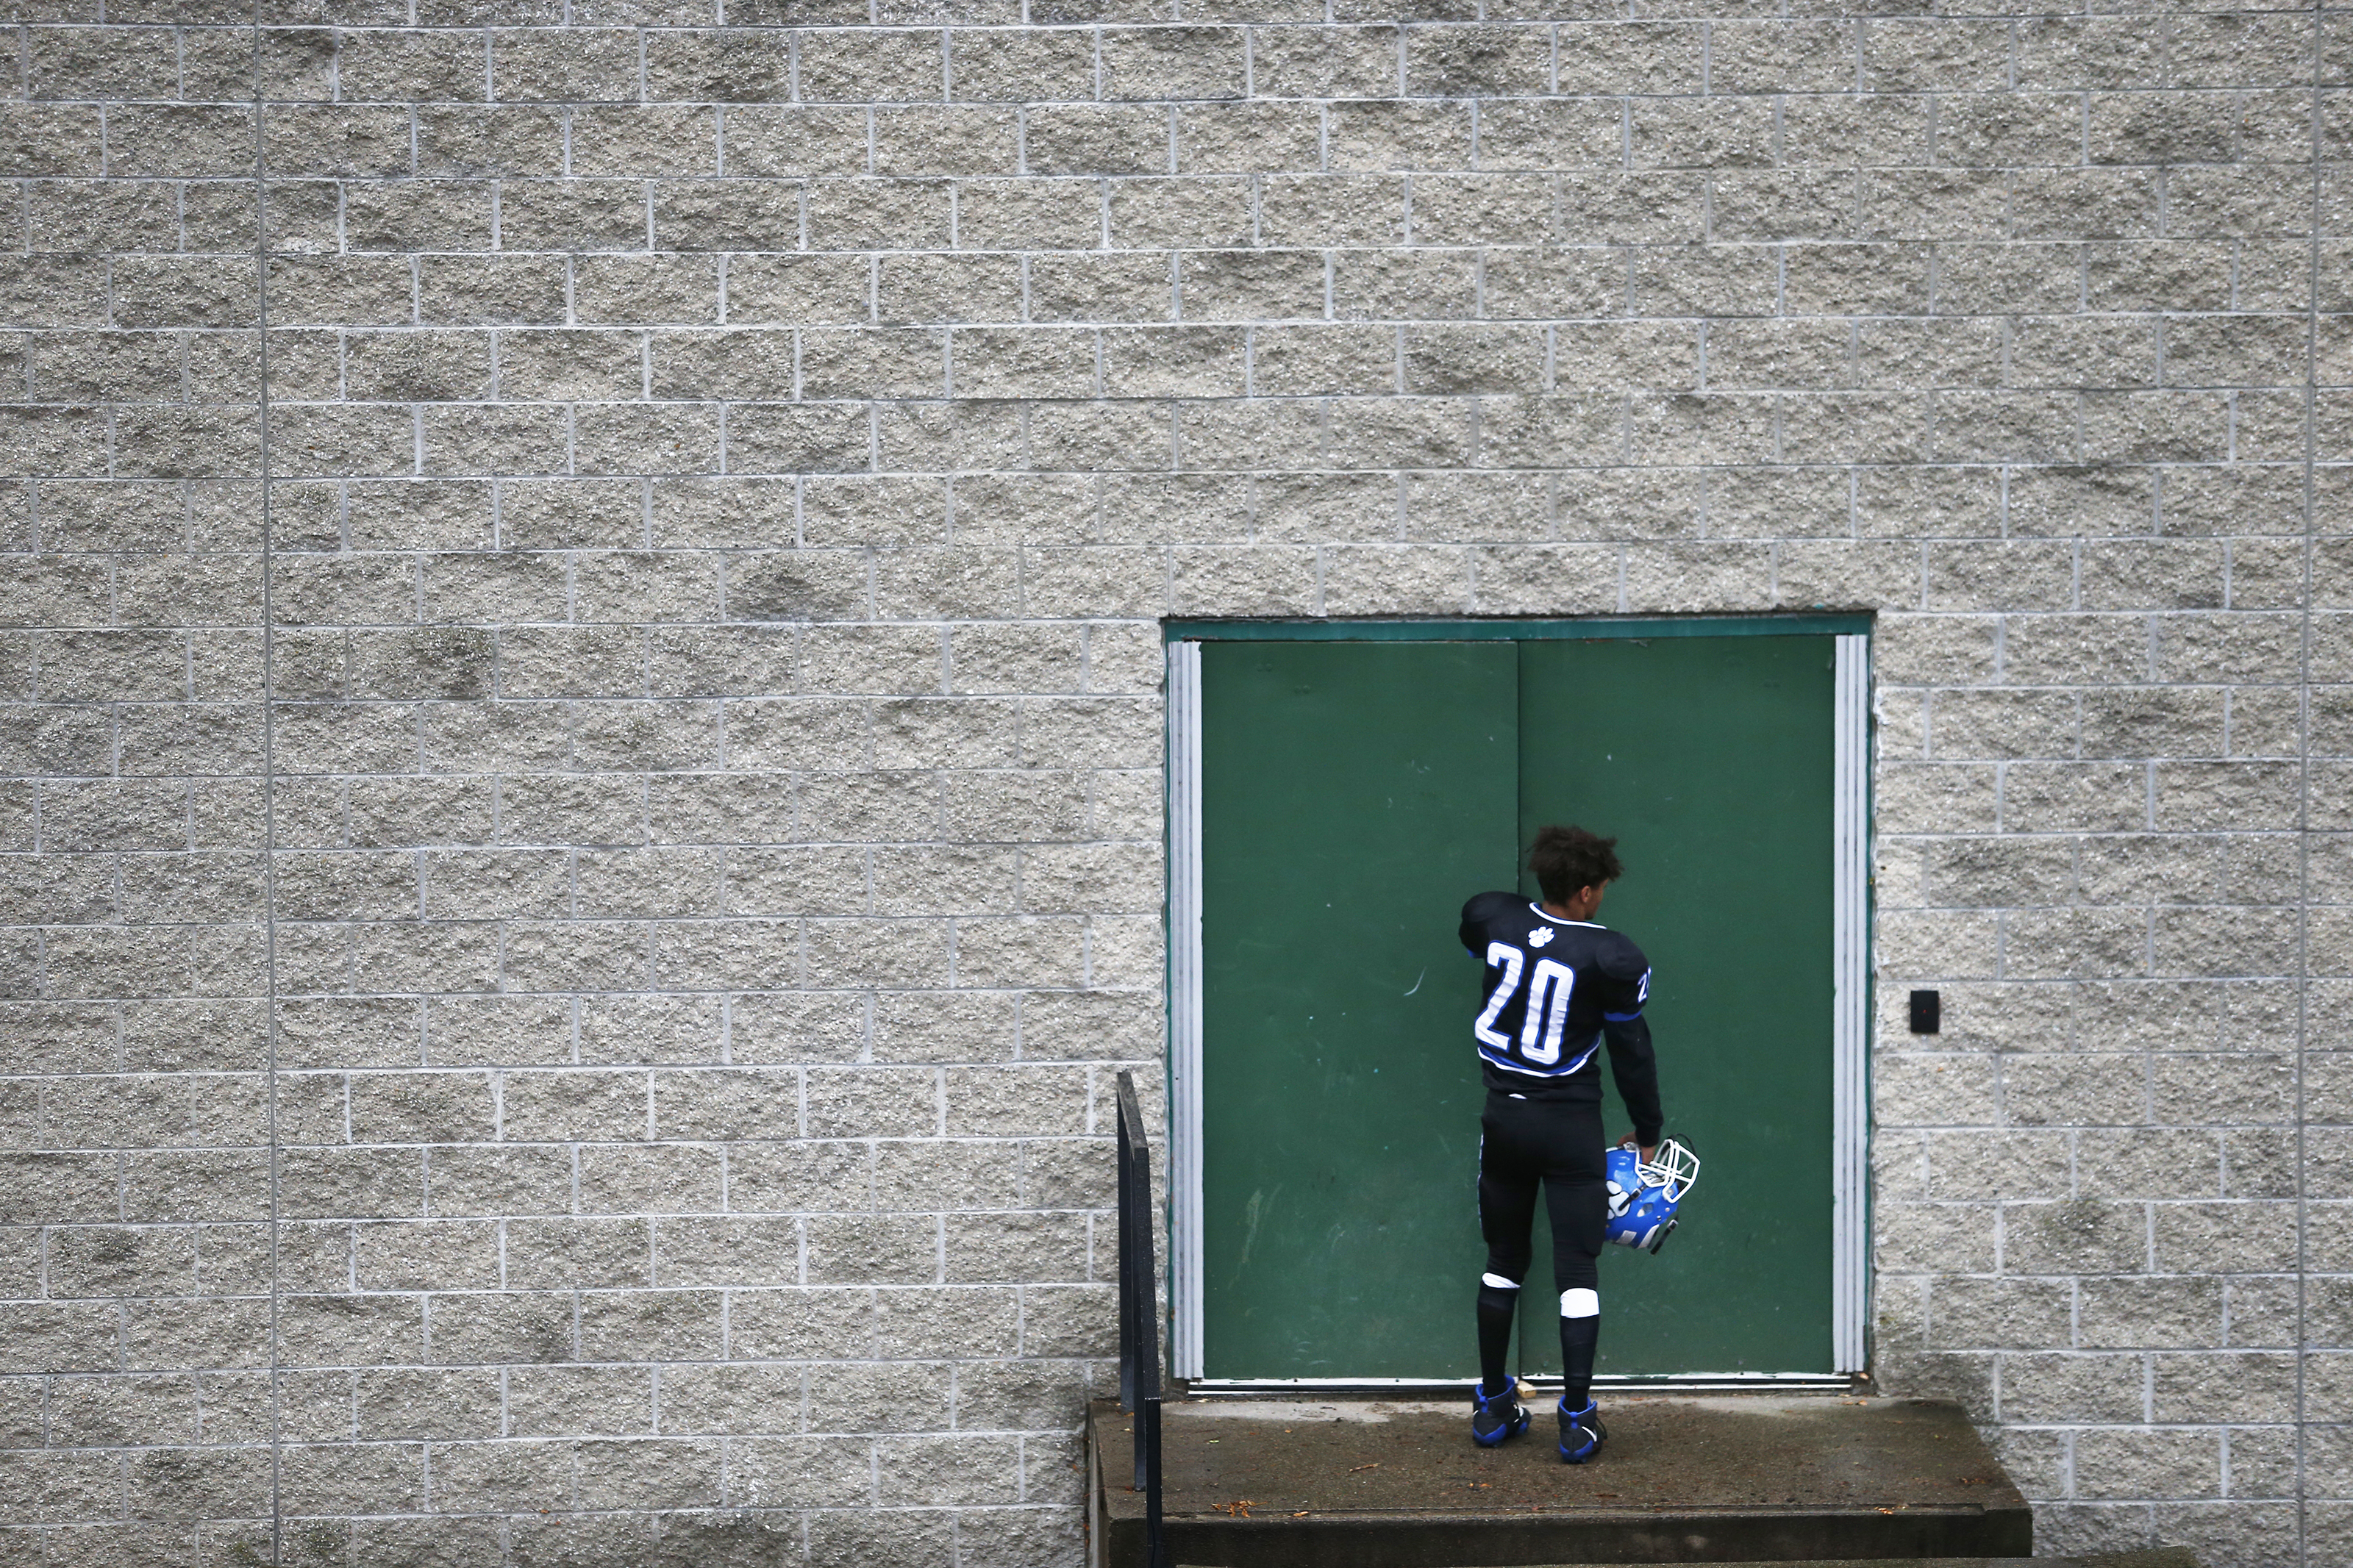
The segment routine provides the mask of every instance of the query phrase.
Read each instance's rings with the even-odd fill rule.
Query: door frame
[[[1359,641],[1582,640],[1749,636],[1830,636],[1835,637],[1833,682],[1832,1375],[1738,1373],[1597,1378],[1611,1385],[1662,1384],[1681,1388],[1838,1384],[1868,1369],[1871,937],[1871,617],[1866,615],[1762,615],[1667,619],[1166,621],[1166,970],[1170,1300],[1173,1374],[1214,1388],[1420,1386],[1420,1379],[1203,1379],[1202,788],[1201,646],[1206,642],[1283,640]]]

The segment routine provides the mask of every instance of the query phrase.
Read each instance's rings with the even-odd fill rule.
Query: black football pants
[[[1525,1100],[1490,1091],[1483,1114],[1479,1194],[1482,1227],[1488,1248],[1487,1277],[1481,1281],[1477,1310],[1482,1388],[1502,1388],[1508,1374],[1510,1334],[1532,1256],[1531,1229],[1539,1186],[1545,1194],[1551,1223],[1564,1375],[1564,1409],[1574,1414],[1587,1407],[1598,1340],[1598,1258],[1607,1226],[1606,1160],[1598,1103]],[[1579,1292],[1574,1308],[1567,1292]]]
[[[1531,1229],[1540,1184],[1552,1226],[1555,1290],[1598,1289],[1598,1258],[1605,1237],[1607,1166],[1599,1105],[1594,1103],[1525,1100],[1490,1091],[1484,1110],[1478,1194],[1482,1234],[1489,1250],[1487,1272],[1522,1282],[1532,1259]]]

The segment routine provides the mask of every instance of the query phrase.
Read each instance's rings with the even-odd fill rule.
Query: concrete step
[[[1604,1403],[1610,1440],[1597,1464],[1570,1468],[1557,1461],[1548,1406],[1527,1436],[1490,1451],[1471,1443],[1464,1400],[1203,1398],[1164,1406],[1164,1512],[1174,1562],[1204,1568],[1531,1568],[1535,1565],[1924,1560],[2022,1558],[2032,1551],[2031,1510],[1957,1405],[1944,1402],[1775,1394],[1620,1396]],[[1144,1568],[1144,1496],[1133,1489],[1132,1417],[1101,1402],[1089,1411],[1091,1549],[1097,1568]]]
[[[2125,1552],[2062,1557],[1989,1557],[1817,1560],[1768,1564],[1718,1563],[1712,1568],[2201,1568],[2198,1558],[2189,1548],[2170,1547]],[[1543,1564],[1526,1568],[1644,1568],[1637,1564]]]

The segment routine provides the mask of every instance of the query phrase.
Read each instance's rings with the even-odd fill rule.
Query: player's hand
[[[1620,1141],[1620,1147],[1632,1147],[1637,1148],[1639,1159],[1646,1163],[1653,1158],[1657,1145],[1643,1146],[1637,1143],[1635,1134],[1630,1132]]]

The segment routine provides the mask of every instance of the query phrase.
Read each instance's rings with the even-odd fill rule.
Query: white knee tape
[[[1501,1289],[1516,1289],[1520,1288],[1520,1282],[1504,1279],[1493,1273],[1483,1273],[1482,1277],[1482,1285],[1490,1288]]]
[[[1560,1310],[1564,1318],[1577,1319],[1598,1317],[1599,1311],[1598,1292],[1590,1289],[1577,1288],[1562,1292]]]

